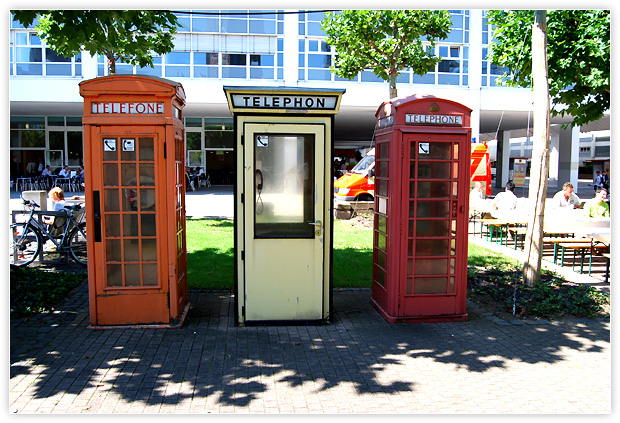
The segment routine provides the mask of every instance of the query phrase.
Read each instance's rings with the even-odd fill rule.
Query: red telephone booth
[[[388,322],[415,322],[466,321],[467,254],[468,240],[467,226],[471,132],[470,123],[471,109],[452,101],[428,96],[422,97],[412,96],[383,103],[376,113],[378,119],[376,137],[374,246],[372,296],[373,305]]]
[[[155,327],[172,327],[181,325],[188,309],[186,275],[184,133],[182,110],[185,104],[185,94],[181,84],[160,78],[146,76],[117,75],[84,81],[80,85],[80,93],[84,99],[84,149],[89,291],[91,327],[106,327],[120,325],[151,325]]]

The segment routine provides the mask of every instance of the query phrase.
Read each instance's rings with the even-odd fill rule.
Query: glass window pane
[[[137,188],[131,188],[122,190],[124,195],[123,196],[123,200],[122,205],[123,211],[138,211],[138,205]]]
[[[118,161],[118,143],[117,139],[113,138],[105,138],[102,140],[103,146],[103,161]]]
[[[50,48],[46,48],[45,51],[46,57],[46,61],[49,62],[71,62],[71,57],[65,57],[59,54],[55,51]]]
[[[118,167],[117,163],[103,163],[103,186],[118,186]]]
[[[253,34],[276,34],[276,22],[267,20],[250,20],[250,27],[249,32]]]
[[[434,217],[441,218],[450,218],[450,201],[417,201],[417,217],[420,218]]]
[[[255,236],[260,237],[313,237],[315,228],[309,223],[314,223],[314,135],[276,135],[258,134],[254,136],[256,180],[254,189],[255,211]]]
[[[105,214],[105,237],[120,237],[120,215],[116,214]],[[120,244],[119,247],[119,252],[120,250]]]
[[[430,162],[418,161],[418,170],[417,175],[419,179],[451,179],[451,168],[450,163],[444,162]],[[415,166],[415,162],[411,164],[412,170],[411,174],[414,175],[415,173],[413,167]]]
[[[139,239],[135,238],[129,239],[124,239],[124,261],[140,261],[139,252],[140,254],[139,247]]]
[[[246,78],[246,69],[242,67],[226,67],[222,68],[222,78]]]
[[[246,19],[241,19],[221,18],[221,33],[248,33],[248,23]]]
[[[165,68],[165,73],[166,77],[182,77],[189,78],[190,76],[190,68],[187,66],[173,66],[167,65]]]
[[[155,186],[155,174],[154,164],[140,164],[139,169],[139,186]]]
[[[158,284],[157,268],[157,264],[142,264],[143,274],[143,286],[157,286]]]
[[[449,235],[450,224],[448,220],[418,220],[416,226],[416,236],[422,237],[427,236],[432,237],[441,236],[445,236]]]
[[[419,257],[422,256],[437,256],[448,255],[449,251],[450,243],[449,239],[419,239],[415,239],[415,255]]]
[[[154,161],[154,139],[149,137],[139,138],[138,143],[139,155],[140,161]]]
[[[156,239],[142,239],[142,261],[157,261]]]
[[[414,189],[416,182],[411,182],[410,187],[410,198],[448,198],[450,195],[450,182],[436,181],[418,181],[417,184],[417,195]]]
[[[67,131],[67,138],[68,158],[67,163],[71,166],[81,166],[83,159],[83,152],[82,148],[83,142],[82,132],[72,131]]]
[[[121,183],[124,186],[137,186],[136,171],[136,163],[123,163],[121,167],[121,172],[122,176]]]
[[[245,54],[222,54],[222,64],[224,65],[245,66],[247,61],[247,55]]]
[[[122,264],[107,264],[106,268],[107,270],[107,287],[118,287],[122,286]]]
[[[421,259],[415,259],[415,270],[414,274],[419,275],[448,275],[448,259],[442,259],[425,258]]]
[[[186,132],[186,149],[189,150],[200,150],[201,148],[201,134],[198,132]]]
[[[121,255],[121,239],[106,239],[106,262],[118,262],[122,260]]]
[[[123,224],[123,237],[136,237],[140,234],[138,234],[137,214],[126,214],[122,216]]]
[[[155,193],[155,189],[139,189],[140,197],[140,211],[155,211],[156,205]]]
[[[132,161],[136,160],[136,152],[135,139],[131,138],[122,138],[120,146],[118,144],[116,148],[121,150],[121,160],[126,161]]]
[[[141,214],[141,236],[156,236],[156,218],[155,214]]]
[[[447,287],[447,278],[421,278],[417,277],[419,278],[415,278],[415,283],[414,294],[442,294],[446,293]]]
[[[120,211],[120,205],[118,193],[118,189],[104,189],[104,209],[107,211]]]
[[[18,63],[16,67],[16,74],[19,75],[42,75],[43,71],[42,65],[40,64],[20,64]]]
[[[189,65],[190,63],[190,53],[188,52],[172,52],[165,55],[165,63],[168,64],[185,64]]]
[[[451,155],[452,143],[447,143],[435,142],[427,143],[413,142],[411,148],[412,146],[412,154],[416,151],[420,151],[420,159],[449,159],[453,156]]]
[[[71,64],[47,64],[46,67],[46,75],[53,76],[70,76],[72,73],[72,68]]]
[[[140,286],[140,264],[125,264],[125,286]]]

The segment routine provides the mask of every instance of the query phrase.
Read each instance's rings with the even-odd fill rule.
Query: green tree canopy
[[[554,115],[569,115],[574,118],[573,125],[582,125],[601,118],[610,107],[610,10],[548,10],[547,15],[547,46],[549,89],[549,96],[554,108],[550,111]],[[509,72],[500,78],[501,82],[511,86],[531,87],[532,81],[532,26],[534,22],[534,10],[518,10],[514,11],[494,10],[487,12],[488,21],[493,25],[493,38],[490,50],[490,59],[494,64],[508,68]]]
[[[361,70],[370,69],[374,74],[390,83],[390,98],[397,97],[396,78],[404,68],[411,68],[415,74],[423,75],[432,70],[441,58],[434,55],[435,39],[446,39],[450,31],[451,21],[449,12],[436,10],[346,10],[338,12],[328,12],[321,24],[328,37],[326,42],[336,48],[337,56],[331,71],[343,78],[354,79]]]
[[[115,63],[119,60],[123,62],[144,67],[153,65],[153,54],[164,54],[172,51],[174,38],[178,25],[177,17],[173,13],[165,11],[121,10],[27,10],[23,11],[12,11],[16,20],[27,28],[38,18],[37,30],[42,39],[55,51],[65,57],[72,57],[84,49],[94,55],[103,54],[108,60],[111,75],[115,73]]]

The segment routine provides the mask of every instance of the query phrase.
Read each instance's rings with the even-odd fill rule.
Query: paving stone
[[[122,329],[88,330],[88,290],[84,283],[55,314],[28,321],[11,319],[9,413],[185,414],[370,413],[478,414],[519,413],[607,414],[611,412],[611,364],[610,323],[608,319],[565,321],[530,320],[516,324],[473,309],[468,323],[387,324],[370,305],[370,290],[340,290],[333,292],[334,314],[332,324],[316,326],[280,326],[234,327],[232,293],[192,291],[188,295],[193,306],[183,327],[175,330]]]

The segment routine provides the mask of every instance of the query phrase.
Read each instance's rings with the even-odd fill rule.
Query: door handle
[[[322,222],[319,220],[315,221],[317,222],[310,222],[307,224],[315,226],[315,235],[320,236],[322,232]]]
[[[94,242],[102,242],[101,231],[101,217],[100,196],[100,192],[97,190],[93,192],[93,209],[94,215],[93,213],[94,227]]]

